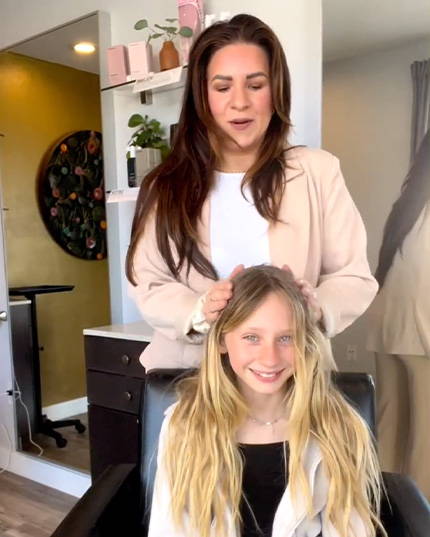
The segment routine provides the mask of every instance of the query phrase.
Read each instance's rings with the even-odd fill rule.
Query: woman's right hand
[[[206,321],[210,324],[214,322],[222,311],[226,306],[232,295],[233,291],[233,285],[231,280],[240,272],[245,268],[243,264],[236,266],[228,278],[217,282],[212,286],[206,294],[205,300],[203,308],[203,312]]]

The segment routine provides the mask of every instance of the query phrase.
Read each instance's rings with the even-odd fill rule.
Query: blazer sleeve
[[[322,262],[317,291],[317,295],[322,309],[324,326],[327,336],[331,337],[342,331],[367,309],[377,292],[379,286],[371,273],[367,258],[367,240],[366,231],[360,215],[347,189],[340,168],[338,159],[332,156],[330,172],[326,175],[321,186],[323,219],[322,224]]]
[[[133,298],[146,322],[169,339],[182,339],[190,343],[202,343],[202,335],[192,331],[192,320],[195,309],[198,305],[200,294],[196,292],[186,285],[176,280],[169,270],[158,248],[155,233],[155,219],[153,215],[149,220],[136,248],[134,263],[134,272],[137,286],[129,285],[129,295]]]

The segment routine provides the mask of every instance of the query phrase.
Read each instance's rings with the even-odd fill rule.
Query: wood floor
[[[49,537],[57,526],[79,499],[8,472],[3,472],[0,476],[0,537]]]
[[[39,444],[44,450],[42,457],[69,467],[81,470],[90,473],[90,457],[89,448],[88,419],[87,414],[76,415],[70,419],[79,419],[88,429],[83,433],[78,433],[74,427],[66,427],[58,430],[68,441],[67,445],[63,448],[58,448],[55,443],[55,440],[42,434],[36,434],[34,437],[35,442]],[[37,448],[31,444],[28,444],[23,447],[23,451],[38,454],[39,452]]]

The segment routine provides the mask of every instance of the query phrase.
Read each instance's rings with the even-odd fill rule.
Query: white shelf
[[[131,80],[122,84],[105,87],[100,91],[105,91],[112,90],[123,93],[124,92],[136,94],[150,91],[154,93],[176,89],[184,86],[185,82],[187,66],[179,66],[179,67],[165,71],[149,73],[145,79],[137,80]]]
[[[121,202],[136,201],[140,188],[138,187],[129,188],[123,189],[113,190],[107,193],[106,203],[116,203]]]
[[[176,68],[156,73],[150,73],[146,79],[136,81],[133,87],[133,93],[140,93],[144,91],[159,91],[175,89],[175,88],[184,86],[185,80],[185,71],[182,65]]]

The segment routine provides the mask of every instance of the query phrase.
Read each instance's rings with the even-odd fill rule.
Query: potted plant
[[[140,186],[142,180],[152,169],[156,167],[169,152],[169,148],[164,138],[165,134],[164,130],[161,126],[160,122],[154,119],[150,119],[147,115],[143,116],[140,114],[133,114],[128,121],[129,128],[139,127],[133,133],[128,144],[129,148],[134,148],[135,154],[135,180],[136,186]],[[127,154],[127,158],[131,158],[131,151]]]
[[[150,32],[147,41],[147,45],[149,45],[150,41],[164,36],[165,40],[159,54],[160,68],[161,71],[174,68],[180,65],[178,52],[173,41],[178,35],[184,37],[192,37],[193,33],[192,29],[186,26],[180,27],[177,25],[178,19],[176,18],[166,18],[167,25],[154,24],[156,30],[149,26],[147,19],[142,19],[136,22],[134,26],[135,30],[142,30],[146,29]]]

